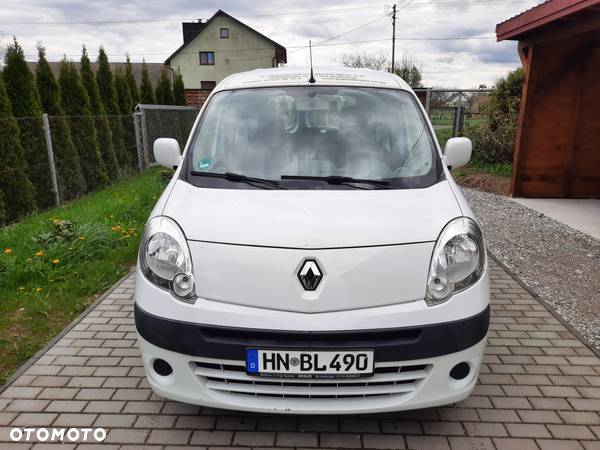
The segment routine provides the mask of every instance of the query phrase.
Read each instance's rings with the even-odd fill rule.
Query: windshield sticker
[[[209,168],[211,166],[212,162],[213,161],[209,158],[204,158],[200,160],[199,160],[197,164],[197,168],[200,170]]]

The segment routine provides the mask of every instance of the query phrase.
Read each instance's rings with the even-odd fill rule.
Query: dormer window
[[[229,37],[229,28],[220,28],[220,38],[223,39],[228,39]]]

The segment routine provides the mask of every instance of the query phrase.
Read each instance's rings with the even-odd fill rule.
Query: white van
[[[467,138],[450,139],[442,153],[427,115],[411,88],[394,74],[358,69],[317,70],[311,83],[309,69],[261,69],[227,77],[215,88],[199,115],[183,153],[174,139],[159,139],[153,144],[156,162],[177,170],[148,220],[140,246],[136,280],[135,319],[141,352],[149,383],[157,394],[178,401],[220,408],[274,413],[323,414],[365,413],[420,408],[450,403],[465,399],[474,388],[484,350],[490,315],[486,253],[481,230],[447,169],[468,163],[472,145]]]

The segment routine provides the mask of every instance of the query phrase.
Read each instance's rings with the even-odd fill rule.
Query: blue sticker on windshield
[[[210,167],[212,163],[212,160],[209,158],[205,158],[198,161],[197,165],[199,170],[202,169],[206,169]]]

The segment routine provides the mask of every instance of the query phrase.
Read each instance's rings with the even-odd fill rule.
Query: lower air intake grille
[[[307,399],[368,398],[376,396],[400,396],[412,393],[427,376],[431,371],[432,365],[419,365],[407,366],[400,363],[376,363],[373,376],[363,378],[314,379],[252,376],[246,373],[244,361],[229,361],[225,364],[198,361],[191,362],[193,370],[207,389],[224,394],[260,397],[292,398]]]

